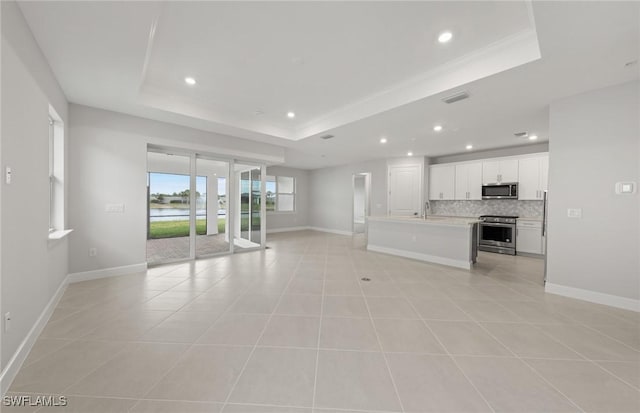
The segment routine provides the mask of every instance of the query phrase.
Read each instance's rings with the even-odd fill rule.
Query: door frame
[[[261,199],[260,206],[260,245],[257,247],[245,248],[237,251],[237,253],[253,251],[266,248],[266,164],[247,160],[233,159],[233,163],[230,166],[230,170],[233,174],[232,178],[233,182],[231,186],[233,189],[233,201],[232,205],[235,211],[241,209],[239,196],[241,195],[239,191],[240,183],[240,175],[235,170],[235,165],[238,164],[254,167],[248,170],[260,169],[260,195]],[[236,228],[235,213],[233,215],[233,226],[230,235],[230,242],[232,245],[232,252],[236,254],[234,241]],[[251,184],[249,190],[252,193]],[[251,233],[251,225],[248,232]],[[237,220],[241,220],[240,216]]]
[[[420,214],[421,210],[424,206],[424,167],[423,163],[417,162],[411,163],[387,164],[387,210],[386,208],[387,215],[391,216],[391,172],[393,168],[412,167],[417,167],[418,169],[418,214]]]
[[[161,145],[147,144],[146,153],[152,152],[164,154],[188,157],[190,162],[189,169],[190,174],[189,219],[190,223],[189,246],[189,257],[181,258],[153,263],[152,266],[191,261],[201,258],[210,258],[218,256],[232,255],[239,252],[245,252],[266,249],[266,205],[264,201],[266,197],[266,164],[260,161],[231,157],[226,157],[202,151],[198,151]],[[196,194],[197,158],[228,162],[228,178],[226,183],[227,193],[227,224],[229,228],[229,251],[200,255],[196,255],[196,217],[197,211]],[[261,222],[261,241],[258,247],[244,249],[236,251],[234,243],[234,234],[236,198],[238,188],[231,182],[235,182],[235,163],[252,165],[261,170],[261,206],[260,210]],[[147,202],[145,202],[147,225],[149,225],[149,204],[147,195]],[[147,157],[145,174],[149,174],[149,166]],[[147,239],[148,233],[145,229],[145,246]],[[148,194],[148,188],[144,192]],[[145,249],[145,260],[146,258],[146,247]]]
[[[352,234],[355,234],[355,213],[354,209],[355,205],[355,183],[357,177],[363,176],[365,180],[365,188],[364,192],[365,200],[364,202],[365,210],[364,214],[365,218],[365,229],[364,233],[367,234],[367,227],[366,222],[371,210],[370,206],[371,182],[371,172],[362,172],[360,173],[354,173],[352,176],[351,216]]]

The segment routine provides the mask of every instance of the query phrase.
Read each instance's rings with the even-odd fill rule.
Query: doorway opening
[[[361,234],[366,232],[366,219],[369,215],[370,207],[370,180],[371,174],[367,172],[365,173],[358,173],[353,175],[353,204],[352,227],[352,232],[355,234]]]

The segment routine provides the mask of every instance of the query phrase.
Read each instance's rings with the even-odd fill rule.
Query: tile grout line
[[[431,328],[426,321],[422,319],[422,323],[436,340],[446,353],[446,355],[452,362],[458,370],[465,378],[469,384],[473,387],[476,392],[481,398],[493,413],[496,413],[496,411],[483,394],[477,387],[460,366],[457,361],[450,352],[444,344]],[[408,299],[406,300],[415,312],[419,315],[420,314],[415,307],[412,301]],[[454,302],[451,298],[447,296],[447,300]]]
[[[295,275],[302,261],[304,254],[299,257],[294,270],[281,294],[280,295],[273,309],[269,315],[265,324],[246,360],[238,374],[236,379],[231,387],[223,404],[222,410],[224,410],[229,402],[230,399],[245,370],[252,358],[256,350],[261,339],[269,325],[269,324],[275,313],[276,309],[280,303],[290,285],[295,278]]]
[[[320,303],[320,313],[318,331],[317,344],[313,386],[312,401],[311,406],[312,410],[315,409],[316,405],[317,383],[319,366],[320,348],[322,329],[322,324],[324,316],[324,304],[325,292],[327,269],[327,264],[328,256],[325,257],[323,276],[322,293]]]
[[[555,341],[563,345],[579,355],[585,360],[572,360],[575,361],[585,361],[589,362],[605,372],[619,380],[628,386],[640,392],[640,387],[639,387],[628,382],[614,373],[610,371],[603,366],[597,362],[611,362],[634,363],[633,361],[625,360],[595,360],[588,357],[577,350],[568,344],[563,343],[552,335],[544,331],[537,326],[534,325],[541,333]],[[593,331],[613,340],[618,341],[610,337],[595,330]],[[589,326],[583,323],[577,322],[577,324],[582,326],[589,329]],[[632,350],[636,350],[630,347]]]
[[[188,346],[183,353],[179,355],[174,363],[168,368],[164,374],[160,375],[159,379],[155,381],[149,389],[138,402],[131,407],[129,411],[133,410],[148,393],[171,373],[187,353],[195,346],[197,341],[224,315],[228,313],[229,309],[242,297],[244,296],[247,290],[251,287],[252,283],[249,283],[235,299],[228,305],[226,310],[216,318],[216,320],[199,336],[195,339],[193,343],[186,343]],[[210,287],[212,289],[215,285],[231,276],[233,273],[229,273]],[[177,309],[173,314],[177,313],[180,309]]]
[[[543,376],[523,359],[513,351],[506,345],[496,337],[487,329],[483,326],[479,322],[475,320],[462,308],[458,304],[454,302],[457,307],[471,318],[473,323],[474,323],[484,331],[498,343],[511,353],[517,359],[527,366],[532,372],[546,383],[553,389],[561,395],[581,412],[585,413],[584,409],[583,409],[575,402]]]
[[[400,409],[403,412],[405,412],[404,406],[400,397],[399,391],[391,370],[388,359],[385,353],[376,327],[374,321],[369,305],[367,297],[364,293],[363,285],[358,281],[367,311],[369,315],[369,321],[373,328],[374,334],[375,332],[377,342],[382,354],[385,365],[393,386],[396,397],[399,403]],[[355,273],[359,275],[357,269]]]

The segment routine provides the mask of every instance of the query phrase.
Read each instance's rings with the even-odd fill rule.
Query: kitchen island
[[[469,269],[476,260],[477,252],[477,243],[478,219],[455,217],[431,216],[426,219],[416,217],[372,216],[367,218],[367,250],[384,253],[440,264],[461,268]]]

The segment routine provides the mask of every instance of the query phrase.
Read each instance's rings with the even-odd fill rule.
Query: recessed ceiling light
[[[407,154],[407,156],[413,156],[413,152],[409,151]]]
[[[435,132],[439,132],[442,131],[443,127],[440,125],[435,125],[433,128],[433,129]]]
[[[529,138],[529,140],[534,140],[538,139],[538,136],[536,135],[530,135]]]
[[[441,33],[440,33],[438,37],[438,41],[441,43],[445,43],[449,42],[452,38],[453,36],[451,32],[450,31],[446,31]]]
[[[380,141],[380,143],[385,144],[383,143],[387,143],[387,139],[385,138],[381,138]]]
[[[194,85],[196,84],[196,80],[192,77],[185,77],[184,81],[189,85]]]
[[[474,149],[473,148],[473,147],[470,143],[468,146],[467,144],[465,148],[468,150]]]
[[[296,114],[295,116],[295,113],[290,111],[290,112],[287,113],[287,117],[291,119],[295,118]]]

